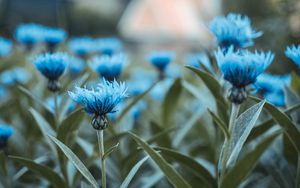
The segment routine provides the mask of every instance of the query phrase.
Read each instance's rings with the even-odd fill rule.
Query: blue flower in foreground
[[[51,48],[53,48],[57,45],[65,40],[66,36],[67,36],[65,31],[64,30],[60,28],[44,27],[43,39],[46,44]]]
[[[87,113],[95,115],[92,122],[93,127],[98,130],[102,130],[107,127],[107,123],[106,116],[108,113],[112,113],[116,112],[116,108],[123,99],[127,97],[127,86],[123,83],[119,83],[115,81],[110,82],[103,79],[103,82],[99,84],[95,89],[90,90],[85,88],[75,87],[75,92],[69,92],[70,97],[76,102],[83,106],[84,109]]]
[[[203,66],[210,71],[213,72],[213,68],[209,60],[208,56],[204,53],[197,53],[193,54],[189,54],[186,58],[187,65],[189,65],[197,68],[201,68]]]
[[[5,124],[0,124],[0,148],[2,148],[6,146],[7,142],[7,141],[13,134],[14,133],[14,129],[11,127]]]
[[[111,81],[118,78],[120,75],[124,67],[127,63],[127,56],[124,54],[120,54],[122,53],[110,56],[107,55],[97,56],[91,59],[89,63],[90,67],[102,77],[103,77],[106,79]]]
[[[12,49],[12,42],[9,40],[5,38],[1,37],[0,38],[0,57],[5,57],[9,55],[11,53]]]
[[[69,67],[68,65],[70,73],[75,76],[79,74],[83,71],[85,67],[85,63],[82,59],[74,57],[70,57],[69,60]]]
[[[167,66],[172,62],[175,57],[175,54],[172,52],[166,52],[160,51],[162,52],[155,52],[151,53],[148,57],[149,62],[157,68],[160,72],[164,72]]]
[[[77,55],[82,57],[88,55],[90,53],[94,52],[95,50],[94,40],[92,38],[88,37],[78,37],[70,40],[68,44],[68,47],[70,50],[71,51]]]
[[[48,88],[49,90],[54,92],[59,90],[59,86],[58,81],[59,77],[63,74],[69,61],[68,55],[64,53],[60,52],[50,54],[50,53],[43,54],[38,56],[34,59],[33,63],[40,73],[41,72],[47,79],[48,77]]]
[[[261,52],[261,53],[258,52],[252,53],[246,50],[242,50],[234,52],[232,47],[225,53],[219,49],[215,54],[218,64],[224,76],[224,79],[230,82],[233,86],[231,89],[229,98],[232,102],[237,103],[242,103],[247,96],[245,89],[246,85],[247,86],[254,83],[259,75],[264,72],[266,68],[270,65],[274,58],[274,56],[271,52],[265,53]]]
[[[100,38],[96,40],[95,43],[96,46],[95,47],[101,54],[106,55],[112,55],[117,52],[121,50],[122,46],[122,45],[121,41],[117,38]]]
[[[16,28],[15,35],[16,40],[22,44],[24,44],[28,46],[28,48],[30,48],[37,43],[42,42],[43,38],[43,26],[36,24],[21,24]]]
[[[26,84],[29,80],[31,76],[27,70],[23,68],[18,67],[13,69],[5,71],[0,75],[0,82],[5,85],[7,86],[11,86],[17,84]]]
[[[287,47],[285,53],[285,55],[296,63],[299,68],[300,66],[300,45],[296,46],[294,45],[290,45],[292,46]]]
[[[261,36],[263,32],[257,32],[251,27],[251,23],[249,18],[246,16],[242,16],[239,14],[230,13],[225,17],[223,16],[217,17],[213,20],[211,22],[209,26],[210,31],[214,34],[217,39],[217,40],[221,46],[226,48],[232,45],[236,48],[242,48],[250,46],[254,45],[253,44],[253,39]]]

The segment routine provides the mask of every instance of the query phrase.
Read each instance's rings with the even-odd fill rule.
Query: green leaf
[[[194,159],[188,156],[182,154],[174,150],[167,148],[160,147],[156,147],[153,149],[159,150],[162,155],[171,159],[186,167],[197,176],[201,178],[206,185],[210,187],[216,187],[216,181],[215,179],[206,168],[199,163]]]
[[[137,172],[144,163],[149,157],[150,156],[146,156],[137,163],[135,165],[130,171],[127,176],[124,180],[120,186],[120,188],[127,188],[129,184]]]
[[[210,74],[206,72],[196,68],[189,66],[184,66],[187,68],[193,71],[206,85],[215,98],[216,99],[221,100],[219,101],[223,104],[226,104],[225,100],[221,92],[222,90],[222,88],[218,81]]]
[[[223,188],[234,188],[239,186],[239,185],[243,180],[251,171],[254,168],[260,157],[268,147],[272,144],[274,140],[274,139],[280,134],[276,133],[269,136],[262,141],[258,144],[256,146],[253,150],[245,154],[243,158],[237,162],[229,172],[225,175],[220,187]]]
[[[129,133],[129,134],[135,141],[138,144],[145,150],[150,157],[158,166],[165,175],[170,182],[174,187],[181,188],[187,188],[191,187],[177,171],[161,156],[158,152],[153,149],[144,141],[136,135],[130,132]]]
[[[67,187],[67,186],[64,180],[55,172],[50,168],[44,165],[39,164],[29,159],[24,158],[15,156],[9,156],[9,158],[13,159],[13,160],[18,162],[25,166],[29,169],[35,172],[40,176],[46,179],[47,179],[50,184],[56,186],[54,187],[60,188]]]
[[[159,139],[157,139],[158,137],[157,136],[162,134],[165,133],[166,133],[165,130],[169,130],[167,132],[172,132],[169,128],[162,128],[162,126],[153,121],[151,121],[150,124],[151,131],[153,136],[147,141],[149,142],[151,138],[151,141],[154,141],[153,138],[156,138],[155,142],[159,145],[163,145],[164,146],[169,147],[171,146],[171,142],[170,138],[168,134],[164,134],[164,136],[159,137]]]
[[[49,124],[43,117],[41,114],[32,108],[29,109],[29,110],[34,118],[36,122],[42,133],[42,134],[46,140],[49,146],[52,150],[55,154],[56,153],[56,149],[52,142],[49,139],[47,135],[54,135],[55,137],[56,133],[55,132]]]
[[[134,98],[120,113],[120,114],[117,118],[116,122],[120,122],[121,119],[129,112],[131,108],[147,95],[154,87],[157,83],[157,82],[155,83],[148,89],[143,93]]]
[[[108,156],[109,157],[110,154],[116,149],[118,149],[116,148],[120,145],[119,144],[118,142],[117,144],[111,147],[104,153],[103,157],[105,160]]]
[[[163,104],[162,117],[163,126],[166,127],[169,125],[171,116],[174,112],[178,103],[182,90],[181,79],[179,78],[177,79],[176,79],[171,87],[165,96]]]
[[[92,184],[95,188],[97,188],[99,187],[97,182],[89,171],[86,167],[76,155],[65,145],[54,137],[50,135],[48,135],[53,142],[60,148],[67,157],[73,164],[81,174],[85,177],[88,182]]]
[[[256,122],[262,110],[265,103],[265,100],[254,105],[239,116],[235,122],[235,123],[232,130],[229,141],[229,153],[228,151],[229,157],[227,162],[227,166],[232,166],[234,165],[245,142]]]
[[[212,117],[214,122],[217,124],[222,131],[226,139],[227,139],[231,136],[228,135],[230,135],[228,130],[227,127],[223,121],[224,120],[222,120],[213,112],[209,109],[208,110],[208,111]]]
[[[273,118],[282,128],[298,153],[300,153],[300,134],[296,126],[289,118],[286,114],[282,112],[271,104],[266,102],[265,107],[272,116]],[[252,96],[249,97],[255,101],[261,101],[259,98]]]

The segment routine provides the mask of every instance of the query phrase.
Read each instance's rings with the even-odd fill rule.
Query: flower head
[[[37,43],[42,42],[43,38],[43,26],[42,26],[38,24],[22,24],[18,26],[15,32],[15,37],[17,41],[30,47],[33,45],[34,45]]]
[[[7,56],[11,53],[12,47],[12,42],[9,40],[5,38],[1,37],[0,38],[0,59],[1,57],[5,57]]]
[[[78,37],[70,40],[68,44],[68,48],[74,53],[79,56],[85,56],[94,51],[94,40],[92,38],[88,37]]]
[[[117,52],[122,48],[122,44],[120,40],[117,38],[100,38],[96,40],[95,43],[96,47],[95,45],[96,50],[100,52],[103,55],[112,55]]]
[[[164,72],[167,66],[172,62],[175,57],[175,54],[172,52],[166,52],[160,51],[162,52],[155,52],[151,53],[148,57],[149,62],[156,67],[159,71]]]
[[[102,77],[103,77],[106,79],[111,81],[112,80],[117,79],[120,75],[122,71],[122,70],[127,63],[128,62],[127,57],[125,54],[120,54],[117,54],[110,56],[107,55],[97,56],[91,59],[89,63],[90,67]]]
[[[299,68],[300,66],[300,45],[296,46],[294,45],[290,45],[292,46],[287,47],[285,53],[285,55],[296,63]]]
[[[46,44],[50,47],[54,47],[60,43],[64,41],[67,35],[65,31],[64,30],[60,28],[44,27],[43,39]]]
[[[258,37],[262,35],[262,32],[257,32],[251,27],[251,23],[249,18],[246,16],[242,16],[239,14],[230,13],[225,17],[223,16],[217,17],[213,20],[211,22],[209,26],[210,31],[214,34],[217,39],[218,42],[221,46],[226,48],[232,45],[236,48],[242,48],[250,46],[254,45],[253,44],[253,39]]]
[[[0,124],[0,148],[2,148],[6,146],[7,140],[11,137],[14,132],[14,129],[11,127],[5,124]]]
[[[29,72],[26,69],[18,67],[13,69],[5,71],[0,75],[0,82],[5,85],[7,86],[11,86],[17,84],[25,84],[29,81],[30,77],[30,76]]]
[[[48,53],[40,55],[39,55],[34,59],[33,63],[40,72],[46,77],[50,80],[58,80],[60,76],[64,73],[66,67],[69,61],[68,56],[67,54],[61,52],[57,52],[52,54]]]

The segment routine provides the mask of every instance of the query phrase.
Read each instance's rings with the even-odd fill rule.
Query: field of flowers
[[[247,187],[267,187],[300,188],[300,88],[299,70],[286,75],[274,75],[267,72],[268,67],[277,59],[272,51],[255,50],[255,39],[263,36],[263,32],[253,28],[248,17],[240,14],[231,13],[214,18],[207,27],[215,37],[215,50],[195,53],[187,53],[184,58],[179,58],[174,51],[155,50],[139,61],[134,52],[127,51],[126,46],[119,38],[69,37],[63,29],[29,23],[19,25],[15,30],[13,39],[0,38],[0,188],[19,187],[51,187],[60,188],[87,187],[120,188],[133,187],[175,187],[182,188],[195,187],[224,188]],[[287,58],[300,67],[300,45],[293,44],[281,47]]]

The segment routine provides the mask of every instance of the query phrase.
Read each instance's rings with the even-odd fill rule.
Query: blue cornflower
[[[213,68],[211,64],[207,55],[208,54],[202,53],[194,53],[196,54],[191,54],[187,55],[186,59],[187,65],[189,65],[197,68],[201,68],[203,66],[210,71],[213,72]]]
[[[258,52],[252,53],[246,50],[242,50],[234,52],[233,48],[229,48],[226,53],[219,49],[215,54],[219,67],[223,74],[225,80],[229,81],[232,85],[229,97],[230,100],[235,103],[242,103],[247,95],[245,88],[247,86],[254,83],[259,75],[264,72],[266,68],[270,65],[274,58],[274,56],[271,52],[265,53],[261,52],[261,53]]]
[[[122,47],[122,42],[117,38],[100,38],[96,40],[95,43],[96,47],[95,45],[96,50],[100,52],[103,55],[113,55],[115,53],[120,51]]]
[[[42,42],[43,38],[43,30],[44,32],[43,26],[36,24],[21,24],[16,28],[15,35],[16,40],[22,44],[24,44],[29,48],[30,48],[34,45],[40,42]]]
[[[81,59],[76,57],[70,57],[69,60],[69,67],[68,65],[70,73],[75,76],[79,74],[83,71],[85,67],[85,63],[84,60]]]
[[[69,41],[68,46],[69,50],[73,52],[74,53],[79,56],[84,57],[91,53],[95,51],[95,48],[94,39],[93,39],[89,37],[76,37],[78,38],[73,38]]]
[[[0,148],[2,148],[6,146],[7,142],[7,141],[12,135],[14,133],[14,129],[11,127],[5,124],[0,124]]]
[[[209,26],[210,31],[214,34],[219,44],[223,47],[227,48],[232,45],[236,48],[234,49],[247,47],[253,45],[253,39],[261,36],[263,32],[257,32],[251,27],[251,23],[249,18],[246,16],[242,16],[239,14],[229,13],[226,17],[222,16],[217,17],[213,20],[211,22]]]
[[[92,69],[93,70],[99,74],[100,76],[105,78],[106,79],[111,81],[118,78],[120,75],[123,69],[126,65],[128,61],[127,57],[125,54],[119,53],[121,54],[116,54],[111,56],[105,55],[100,56],[96,56],[90,60],[89,64]]]
[[[299,68],[300,66],[300,45],[296,46],[294,45],[290,45],[292,46],[287,47],[285,53],[285,55],[296,63]]]
[[[167,66],[172,62],[175,57],[175,54],[172,52],[162,51],[160,52],[155,52],[151,53],[148,57],[149,62],[157,68],[160,72],[164,72]]]
[[[29,80],[31,76],[27,70],[23,68],[19,67],[13,69],[5,71],[0,75],[0,82],[5,85],[7,86],[11,86],[17,84],[26,84]]]
[[[93,127],[98,130],[102,130],[107,127],[107,123],[106,116],[108,113],[112,113],[116,112],[116,108],[123,99],[127,97],[127,86],[123,83],[119,83],[115,80],[111,82],[104,79],[103,78],[103,82],[98,85],[94,91],[94,89],[90,90],[85,88],[75,87],[75,92],[69,92],[70,97],[76,102],[83,106],[84,109],[87,113],[95,115],[92,122]]]
[[[54,48],[60,43],[64,41],[67,36],[66,32],[62,29],[60,28],[44,27],[43,39],[46,44],[47,44],[50,49]]]
[[[49,90],[54,92],[59,90],[59,86],[58,81],[59,77],[63,74],[69,61],[68,56],[67,54],[61,52],[57,52],[52,54],[48,53],[37,56],[34,60],[33,63],[40,73],[41,72],[47,79],[48,77],[48,88]]]
[[[0,59],[1,57],[5,57],[7,56],[11,53],[12,49],[12,42],[9,40],[5,38],[1,37],[0,38]]]

